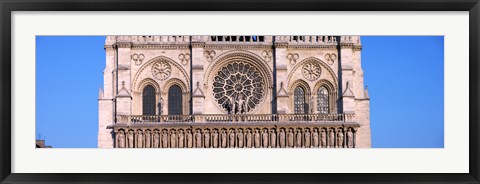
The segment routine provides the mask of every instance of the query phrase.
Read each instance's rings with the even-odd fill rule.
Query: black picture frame
[[[300,182],[317,183],[353,183],[357,182],[368,183],[374,182],[385,183],[416,183],[420,182],[435,183],[479,183],[479,135],[480,130],[478,125],[479,85],[479,25],[479,0],[411,0],[407,1],[401,0],[278,0],[233,0],[229,1],[215,0],[162,0],[158,1],[148,0],[139,1],[131,0],[99,0],[95,1],[69,0],[60,1],[52,0],[1,0],[0,4],[1,10],[1,48],[0,55],[2,59],[1,65],[0,126],[0,183],[7,183],[112,183],[187,183],[198,182],[209,183],[213,182],[246,183],[296,183]],[[11,43],[11,12],[16,11],[133,11],[141,11],[469,11],[469,90],[470,95],[469,114],[469,173],[458,174],[454,173],[408,174],[378,174],[374,173],[364,174],[179,174],[82,174],[78,173],[66,174],[23,174],[11,172],[11,135],[12,119],[11,114],[12,98]]]

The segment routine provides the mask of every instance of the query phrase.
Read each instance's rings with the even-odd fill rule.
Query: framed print
[[[478,0],[452,2],[434,1],[392,2],[262,1],[251,2],[189,1],[104,1],[86,2],[76,1],[57,2],[37,1],[2,1],[2,44],[1,147],[1,183],[103,183],[238,182],[242,183],[259,182],[323,182],[478,183],[478,53]]]

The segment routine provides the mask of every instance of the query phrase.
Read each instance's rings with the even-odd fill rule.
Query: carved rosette
[[[224,65],[217,73],[214,78],[213,87],[213,92],[215,100],[220,107],[227,111],[229,107],[232,107],[232,98],[233,100],[234,106],[243,108],[244,113],[254,110],[260,103],[263,98],[266,91],[265,78],[256,67],[248,63],[245,63],[241,61],[236,61]]]
[[[305,63],[303,67],[302,68],[302,72],[305,79],[313,81],[318,79],[320,77],[321,71],[320,65],[318,63],[311,61],[312,62]]]
[[[172,69],[170,65],[167,61],[158,61],[152,65],[152,74],[156,79],[163,80],[167,79],[170,76]]]

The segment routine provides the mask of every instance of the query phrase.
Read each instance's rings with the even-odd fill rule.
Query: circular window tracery
[[[213,80],[213,91],[214,97],[219,106],[229,113],[236,114],[249,112],[256,108],[264,97],[265,91],[265,84],[264,77],[256,67],[251,64],[240,61],[234,61],[223,66],[216,74]]]
[[[167,61],[159,61],[155,63],[154,63],[152,67],[152,73],[154,77],[160,80],[164,80],[168,78],[170,75],[172,70],[170,64],[169,65]]]
[[[303,66],[303,74],[304,78],[305,78],[312,81],[318,79],[320,77],[321,71],[320,65],[317,63],[312,61],[307,63]]]

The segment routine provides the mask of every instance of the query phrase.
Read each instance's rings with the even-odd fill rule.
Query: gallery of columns
[[[98,148],[313,148],[371,148],[369,97],[364,81],[363,71],[361,65],[361,42],[359,36],[248,36],[244,35],[228,36],[107,36],[105,41],[106,63],[103,73],[103,86],[99,92],[99,121]]]

